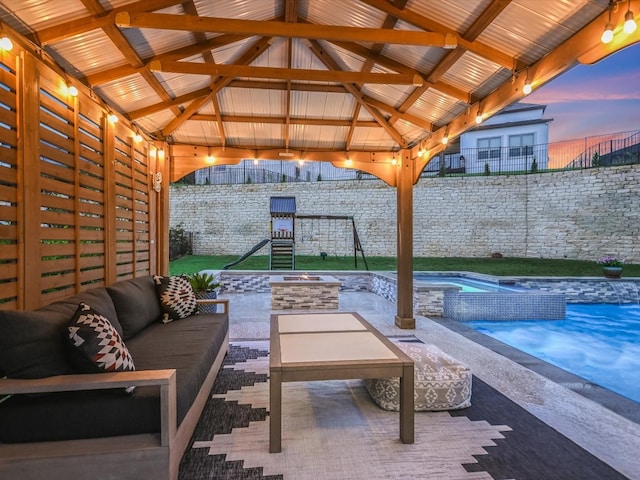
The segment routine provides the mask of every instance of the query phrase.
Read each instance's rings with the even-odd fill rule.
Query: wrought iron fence
[[[463,149],[452,147],[432,158],[423,171],[421,176],[447,176],[525,174],[561,170],[579,169],[640,163],[640,131],[630,131],[546,144],[480,149]],[[376,177],[360,170],[340,168],[324,162],[297,162],[285,160],[263,161],[244,160],[237,165],[229,166],[222,165],[203,168],[182,179],[179,183],[198,184],[233,184],[305,182],[376,179]]]

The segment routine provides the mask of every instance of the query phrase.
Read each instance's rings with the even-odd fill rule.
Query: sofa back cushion
[[[39,378],[72,373],[72,369],[66,359],[62,341],[62,333],[70,318],[59,312],[38,310],[34,311],[0,311],[0,370],[10,378]]]
[[[74,373],[73,369],[67,360],[63,339],[65,328],[82,301],[97,306],[102,312],[115,318],[115,311],[112,301],[104,288],[95,288],[32,311],[0,311],[0,370],[10,378],[37,378]],[[113,324],[114,328],[121,332],[120,324],[116,320]]]
[[[113,301],[118,321],[122,327],[122,336],[125,341],[135,335],[153,322],[160,321],[161,315],[160,305],[152,275],[133,279],[125,280],[117,282],[106,288]],[[103,312],[102,313],[109,318],[107,314]],[[97,306],[95,308],[99,310]]]

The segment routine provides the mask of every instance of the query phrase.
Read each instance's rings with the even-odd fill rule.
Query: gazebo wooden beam
[[[275,37],[350,41],[438,47],[450,49],[458,45],[458,35],[453,32],[447,33],[369,28],[350,27],[346,26],[293,23],[274,21],[259,21],[222,18],[137,12],[123,12],[116,13],[115,22],[117,26],[125,28],[129,27],[210,32],[267,36]]]

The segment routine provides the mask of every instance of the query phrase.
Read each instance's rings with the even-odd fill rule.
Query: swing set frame
[[[295,215],[296,219],[326,220],[347,220],[351,221],[353,236],[353,241],[354,263],[356,270],[358,267],[358,252],[361,254],[366,270],[369,270],[368,264],[357,231],[353,216],[335,215]]]

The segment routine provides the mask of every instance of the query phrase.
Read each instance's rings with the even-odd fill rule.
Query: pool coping
[[[476,330],[462,322],[444,317],[437,318],[428,317],[433,321],[496,353],[501,355],[516,363],[545,377],[557,384],[575,392],[588,399],[635,423],[640,425],[640,403],[616,393],[590,381],[515,348]]]

